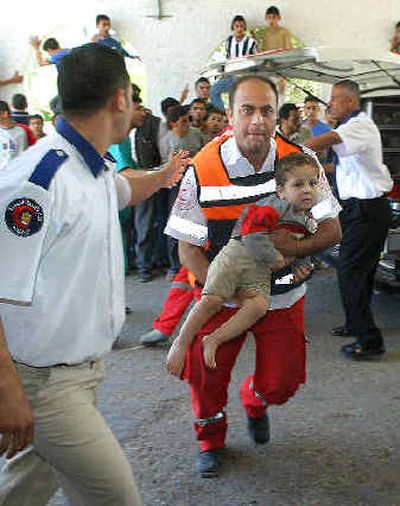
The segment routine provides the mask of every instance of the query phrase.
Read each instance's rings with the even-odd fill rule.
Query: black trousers
[[[385,197],[373,199],[350,199],[342,202],[343,210],[340,215],[343,232],[337,271],[340,293],[346,319],[345,323],[348,329],[356,336],[359,343],[365,346],[380,346],[383,342],[381,334],[375,323],[371,307],[371,301],[374,278],[382,249],[389,229],[391,218],[390,204]]]

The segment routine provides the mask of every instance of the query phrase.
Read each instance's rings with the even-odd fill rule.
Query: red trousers
[[[179,323],[183,315],[194,298],[194,290],[190,284],[188,276],[188,271],[185,267],[181,267],[178,273],[174,276],[171,287],[163,306],[161,313],[153,323],[154,328],[169,336],[172,335],[176,327]]]
[[[270,311],[250,329],[254,334],[256,346],[256,363],[254,375],[246,379],[241,388],[241,400],[248,417],[260,417],[264,415],[265,409],[269,404],[283,404],[296,392],[300,385],[305,382],[304,296],[290,308]],[[196,337],[187,353],[185,367],[182,378],[188,380],[191,390],[192,403],[195,420],[194,426],[201,449],[208,450],[220,448],[224,446],[227,429],[227,417],[226,410],[228,388],[231,376],[231,372],[245,339],[245,334],[225,343],[218,348],[216,357],[217,367],[214,371],[205,367],[202,352],[202,337],[216,329],[234,313],[234,309],[225,308],[211,319]]]

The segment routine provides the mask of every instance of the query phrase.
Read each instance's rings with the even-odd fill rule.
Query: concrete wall
[[[137,48],[143,59],[148,78],[148,105],[158,111],[158,101],[168,95],[177,96],[185,83],[192,81],[197,71],[204,67],[210,54],[220,40],[227,36],[231,18],[239,13],[246,17],[249,25],[262,25],[265,8],[270,3],[254,0],[161,0],[163,13],[171,16],[160,20],[146,16],[157,13],[158,0],[71,0],[67,2],[57,3],[44,0],[31,4],[18,0],[7,3],[0,20],[0,79],[10,75],[17,69],[22,71],[32,64],[32,53],[27,43],[28,35],[57,36],[65,47],[74,45],[90,37],[94,33],[93,19],[96,13],[103,12],[110,15],[118,35],[128,40]],[[282,24],[286,26],[307,45],[370,46],[383,49],[388,47],[394,24],[400,17],[399,0],[334,0],[279,0],[274,3],[281,8],[283,15]],[[19,88],[14,85],[0,88],[0,97],[7,98]]]

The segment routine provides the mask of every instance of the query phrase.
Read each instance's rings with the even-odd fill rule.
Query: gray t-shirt
[[[186,137],[178,137],[171,130],[161,138],[160,143],[160,152],[162,163],[166,162],[170,153],[182,150],[189,151],[189,157],[193,157],[202,147],[204,144],[204,140],[201,131],[191,126]]]

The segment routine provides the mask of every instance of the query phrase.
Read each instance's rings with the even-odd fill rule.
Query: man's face
[[[318,117],[319,110],[319,106],[317,102],[315,101],[307,101],[304,105],[304,111],[307,118],[308,119],[312,121],[316,121]]]
[[[234,25],[233,23],[233,28],[234,36],[239,39],[244,37],[246,30],[246,24],[242,21],[235,21]]]
[[[298,130],[300,126],[300,115],[298,110],[291,110],[287,119],[282,119],[281,122],[281,126],[282,130],[285,135],[291,135],[298,131]]]
[[[266,14],[265,18],[267,23],[270,27],[275,28],[278,26],[280,20],[280,16],[276,14]]]
[[[180,137],[185,137],[189,132],[190,126],[189,117],[187,114],[180,116],[177,121],[171,124],[173,132]]]
[[[329,103],[329,107],[332,118],[336,120],[340,121],[344,119],[356,109],[353,102],[352,97],[343,86],[337,85],[333,86]]]
[[[197,84],[195,92],[196,92],[197,97],[202,99],[208,101],[210,94],[210,83],[206,82],[201,82]]]
[[[236,90],[232,109],[228,109],[228,116],[229,120],[232,125],[234,134],[239,148],[244,156],[253,154],[254,155],[267,153],[270,145],[270,139],[274,134],[276,123],[276,116],[277,100],[274,92],[270,85],[259,80],[250,80],[242,83]]]
[[[111,21],[109,20],[101,20],[98,24],[98,28],[99,34],[103,37],[105,37],[109,35],[109,32],[111,28]]]
[[[30,129],[33,133],[36,138],[38,138],[42,137],[44,133],[43,130],[43,122],[42,120],[38,118],[34,118],[29,121],[29,127]]]
[[[144,107],[141,103],[133,102],[132,105],[131,112],[132,110],[131,119],[131,128],[138,128],[142,126],[143,125],[146,114]]]
[[[207,114],[205,104],[200,102],[196,102],[190,107],[189,114],[195,122],[198,122],[205,118],[206,114]]]

